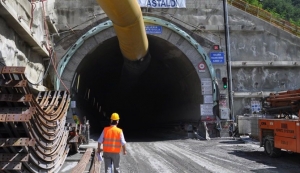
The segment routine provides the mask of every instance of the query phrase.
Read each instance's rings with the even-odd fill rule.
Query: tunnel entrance
[[[122,70],[123,58],[118,43],[117,37],[113,37],[105,41],[83,59],[76,71],[77,75],[72,89],[73,97],[77,104],[77,113],[80,117],[85,116],[90,120],[91,130],[101,133],[103,126],[108,125],[111,113],[115,112],[119,113],[121,118],[119,126],[124,129],[130,130],[140,128],[166,127],[185,122],[198,122],[200,118],[201,89],[200,80],[194,67],[185,54],[172,44],[158,37],[148,35],[151,60],[150,65],[141,77],[136,85],[129,91],[123,91],[119,86],[121,71]]]
[[[204,94],[211,94],[213,105],[217,104],[217,85],[215,81],[215,72],[210,60],[201,46],[189,35],[173,24],[158,18],[148,16],[144,17],[145,25],[158,25],[163,26],[162,34],[147,34],[149,45],[149,50],[151,57],[150,65],[133,88],[129,91],[125,91],[119,87],[120,79],[124,60],[121,53],[116,35],[111,21],[107,21],[96,26],[90,29],[87,33],[83,35],[73,44],[62,58],[58,66],[58,71],[64,84],[63,86],[58,78],[55,79],[55,88],[63,90],[65,86],[71,90],[71,99],[76,102],[76,108],[71,108],[68,114],[76,113],[82,120],[84,116],[90,121],[92,133],[98,134],[102,131],[103,127],[108,125],[111,113],[115,112],[119,113],[121,118],[119,126],[127,131],[132,129],[136,132],[140,130],[168,128],[188,123],[198,124],[201,118],[200,105],[208,103],[204,101],[201,81],[210,82]],[[198,64],[206,64],[207,70],[198,71]]]

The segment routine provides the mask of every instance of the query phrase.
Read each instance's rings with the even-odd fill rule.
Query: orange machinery
[[[299,119],[300,97],[300,89],[297,90],[287,91],[279,93],[271,93],[268,97],[263,100],[263,109],[267,115],[271,116],[271,118],[263,118],[259,120],[260,138],[260,146],[263,146],[266,154],[267,154],[271,157],[277,157],[281,155],[282,149],[292,152],[300,153],[300,123]]]

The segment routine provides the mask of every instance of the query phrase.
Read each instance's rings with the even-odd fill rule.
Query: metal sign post
[[[228,22],[228,15],[227,0],[223,0],[224,16],[225,40],[226,55],[227,67],[228,82],[229,102],[229,106],[231,114],[231,118],[234,122],[235,120],[233,105],[233,99],[232,84],[232,80],[231,63],[230,45],[229,29]]]

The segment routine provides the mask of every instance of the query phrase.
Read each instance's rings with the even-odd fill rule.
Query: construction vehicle
[[[268,118],[265,117],[259,120],[259,124],[260,136],[259,135],[260,142],[260,146],[264,148],[265,153],[271,157],[276,157],[280,156],[283,150],[291,152],[300,153],[300,122],[299,118],[300,98],[300,89],[294,90],[277,93],[271,93],[268,97],[264,98],[262,102],[263,106],[263,110],[265,114]]]

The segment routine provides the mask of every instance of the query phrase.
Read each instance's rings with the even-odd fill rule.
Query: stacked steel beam
[[[67,140],[69,131],[65,128],[66,115],[70,100],[69,94],[65,91],[49,91],[39,92],[36,97],[32,93],[27,80],[24,74],[25,70],[25,67],[3,67],[0,70],[0,172],[58,172],[65,160],[69,151],[69,147],[67,144]]]
[[[297,90],[292,90],[284,91],[277,93],[270,93],[270,95],[262,100],[263,104],[263,108],[265,112],[265,113],[270,114],[280,115],[282,119],[283,118],[292,118],[292,115],[297,116],[299,117],[300,101],[300,89],[295,89]]]

